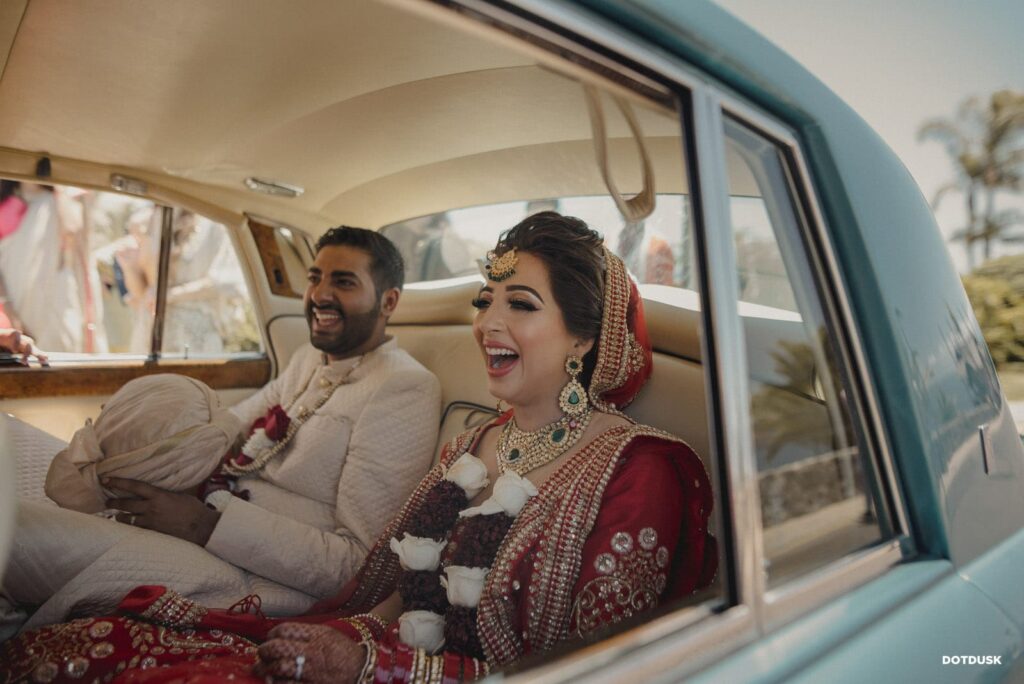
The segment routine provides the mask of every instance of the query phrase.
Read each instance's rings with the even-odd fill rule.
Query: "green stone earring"
[[[571,378],[563,388],[559,396],[559,407],[565,415],[577,416],[588,410],[588,401],[585,390],[578,379],[583,367],[582,359],[575,355],[571,355],[566,359],[565,369]]]

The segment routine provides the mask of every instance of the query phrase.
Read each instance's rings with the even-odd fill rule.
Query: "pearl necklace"
[[[319,386],[326,390],[314,403],[312,408],[300,405],[294,417],[289,412],[302,395],[307,391],[318,371],[322,370],[322,366],[315,367],[300,390],[294,395],[285,410],[291,419],[285,435],[270,447],[251,457],[252,461],[245,465],[229,461],[223,463],[223,470],[230,475],[239,476],[249,474],[260,470],[289,444],[301,426],[311,418],[331,397],[336,389],[348,382],[351,375],[361,364],[366,355],[360,356],[341,378],[333,382],[323,377],[320,378]]]
[[[593,412],[589,409],[582,414],[575,416],[564,415],[556,421],[534,431],[526,431],[519,428],[514,417],[505,424],[497,442],[496,453],[499,473],[504,473],[510,470],[521,476],[552,461],[565,453],[577,443],[590,421]]]

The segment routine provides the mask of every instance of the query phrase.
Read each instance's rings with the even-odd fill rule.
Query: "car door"
[[[873,237],[845,202],[870,182],[872,160],[911,198],[903,202],[891,188],[884,207],[871,206],[876,217],[913,218],[911,231],[933,251],[935,224],[917,210],[913,187],[888,170],[897,164],[867,141],[842,174],[831,173],[838,165],[803,105],[844,122],[842,107],[801,69],[716,8],[699,4],[586,2],[589,12],[524,3],[532,10],[676,82],[681,88],[682,120],[693,124],[692,165],[700,189],[696,224],[711,310],[704,347],[714,351],[708,391],[717,399],[712,428],[718,439],[725,524],[727,601],[710,614],[669,615],[541,670],[549,682],[586,676],[596,681],[644,680],[755,681],[909,678],[914,675],[943,681],[1006,677],[1020,652],[1019,601],[1007,601],[1005,564],[1020,552],[1018,504],[1011,498],[996,530],[975,530],[993,549],[987,557],[956,549],[968,541],[948,525],[955,517],[941,485],[949,461],[982,453],[975,433],[956,454],[947,443],[909,429],[909,413],[931,411],[918,394],[900,408],[879,389],[899,384],[919,385],[922,367],[878,360],[885,336],[865,314],[865,300],[881,297],[877,315],[893,316],[873,278],[900,274],[846,270]],[[978,376],[947,387],[946,401],[987,418],[998,415],[999,391],[978,363]],[[948,264],[940,259],[921,276],[947,299],[955,326],[974,327]],[[1014,463],[992,487],[1019,490],[1019,449],[997,420],[983,428],[998,432],[999,457]],[[753,64],[779,67],[793,79],[766,96]],[[950,348],[974,359],[977,336],[964,334],[949,340]],[[918,324],[944,324],[923,307],[912,316]],[[842,235],[833,233],[825,217],[843,216]],[[948,374],[950,359],[934,358],[932,370]],[[899,297],[909,302],[923,293],[903,288]],[[984,583],[975,582],[973,569],[987,570]],[[770,113],[759,105],[766,100],[777,106]]]

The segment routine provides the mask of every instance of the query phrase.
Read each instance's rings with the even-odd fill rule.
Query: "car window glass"
[[[252,303],[248,297],[242,269],[225,226],[183,209],[175,209],[173,216],[166,312],[161,355],[169,357],[219,356],[232,353],[261,351],[261,340]]]
[[[731,217],[740,299],[738,305],[746,340],[753,438],[757,459],[767,585],[771,587],[883,540],[885,512],[877,507],[870,483],[872,469],[857,434],[855,416],[844,380],[837,345],[830,332],[805,251],[781,153],[773,143],[735,121],[726,120],[727,162],[731,192]]]
[[[303,232],[284,226],[275,226],[274,231],[274,236],[286,270],[288,280],[293,289],[301,293],[305,287],[308,270],[314,259],[314,252],[308,236]]]
[[[406,262],[407,282],[420,282],[474,274],[479,272],[479,259],[494,244],[501,233],[533,213],[547,209],[581,218],[590,225],[601,226],[607,245],[624,260],[638,283],[694,288],[692,240],[689,224],[688,197],[682,194],[658,194],[654,212],[641,222],[628,223],[622,217],[612,199],[605,195],[533,199],[452,210],[391,224],[382,228],[382,232],[399,245]]]
[[[157,267],[156,250],[151,235],[159,232],[158,209],[149,201],[112,193],[24,182],[4,181],[3,220],[0,241],[0,327],[19,327],[35,338],[38,345],[58,360],[62,354],[148,353],[152,334],[152,291]]]

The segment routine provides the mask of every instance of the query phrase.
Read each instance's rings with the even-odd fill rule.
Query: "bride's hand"
[[[285,623],[272,629],[268,635],[269,639],[259,647],[259,661],[253,670],[257,676],[273,678],[274,681],[297,681],[328,684],[334,682],[354,682],[361,672],[366,659],[366,650],[339,632],[327,626],[301,623]]]

